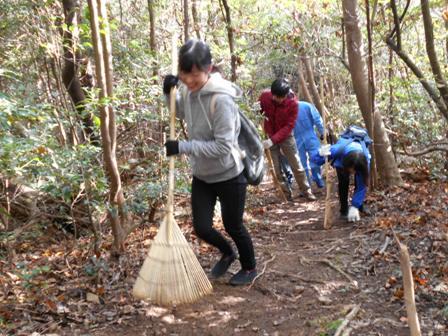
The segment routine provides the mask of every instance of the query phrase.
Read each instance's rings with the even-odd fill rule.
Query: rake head
[[[172,305],[192,302],[209,293],[212,291],[212,287],[205,273],[179,227],[172,216],[168,214],[161,226],[159,231],[152,244],[140,272],[133,289],[133,295],[138,298],[143,299],[148,299],[160,305]]]

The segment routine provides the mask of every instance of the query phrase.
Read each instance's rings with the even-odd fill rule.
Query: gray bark
[[[363,41],[359,23],[357,0],[343,0],[343,14],[346,31],[346,35],[347,51],[353,86],[362,115],[368,129],[374,129],[373,139],[375,140],[374,149],[377,162],[378,173],[383,183],[387,186],[401,184],[402,182],[392,150],[389,138],[384,125],[380,111],[374,111],[373,124],[372,123],[372,105],[369,99],[368,73],[366,62],[364,58]]]

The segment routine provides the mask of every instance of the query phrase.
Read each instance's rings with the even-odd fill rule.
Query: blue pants
[[[305,145],[301,145],[298,149],[301,162],[303,166],[310,185],[311,185],[311,177],[312,175],[312,179],[320,189],[324,187],[324,182],[321,175],[321,167],[310,160],[310,164],[308,164],[308,158],[315,154],[319,150],[314,148],[306,150]],[[310,175],[310,169],[311,171],[311,176]]]
[[[292,184],[293,174],[290,166],[288,162],[286,157],[282,154],[280,154],[280,163],[282,175],[282,178],[289,188],[291,188]]]

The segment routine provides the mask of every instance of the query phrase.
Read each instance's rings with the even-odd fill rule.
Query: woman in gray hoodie
[[[204,42],[192,39],[185,43],[179,51],[179,77],[169,75],[164,78],[163,92],[168,95],[171,88],[181,82],[177,99],[177,115],[186,121],[189,141],[178,141],[170,140],[165,143],[167,156],[179,154],[188,154],[192,168],[192,189],[191,198],[194,230],[199,237],[220,250],[222,257],[211,270],[211,277],[216,278],[223,276],[237,257],[231,245],[213,226],[213,215],[216,202],[218,198],[221,205],[221,213],[225,230],[236,244],[242,269],[229,280],[231,285],[242,285],[250,283],[257,276],[253,245],[251,238],[243,223],[247,182],[243,172],[244,168],[238,147],[238,137],[240,129],[240,123],[238,107],[234,100],[242,97],[241,89],[218,74],[211,74],[212,58],[209,47]]]

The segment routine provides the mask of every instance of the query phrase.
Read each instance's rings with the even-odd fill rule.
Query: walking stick
[[[277,190],[279,196],[282,201],[283,202],[287,202],[287,199],[284,193],[278,180],[273,166],[272,157],[269,149],[265,149],[265,155],[268,161],[269,172],[270,172],[272,179]]]
[[[330,165],[328,161],[328,155],[325,158],[325,164],[324,168],[326,179],[326,191],[325,204],[324,225],[324,229],[330,229],[332,226],[334,217],[333,214],[334,202],[331,201],[331,197],[333,193],[333,175],[330,176],[330,171],[329,167]],[[323,112],[324,136],[324,145],[328,144],[327,143],[326,132],[327,127],[326,122],[326,114],[327,113]]]

